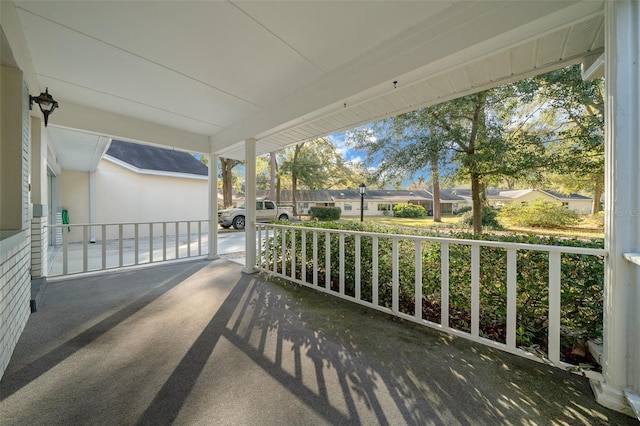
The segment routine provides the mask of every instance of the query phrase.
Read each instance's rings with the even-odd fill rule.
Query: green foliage
[[[542,200],[537,200],[532,203],[518,204],[511,204],[504,207],[500,212],[500,216],[515,224],[525,226],[547,228],[555,228],[565,226],[577,225],[582,219],[579,214],[565,207],[560,204]]]
[[[472,207],[470,206],[464,206],[460,208],[453,212],[455,216],[456,215],[461,215],[467,212],[471,212],[472,211]]]
[[[412,218],[422,218],[427,216],[427,213],[424,207],[419,205],[407,203],[401,203],[393,206],[393,214],[395,217]]]
[[[311,219],[314,219],[326,221],[332,221],[339,220],[341,215],[341,211],[340,207],[331,207],[319,206],[315,206],[310,208]]]
[[[269,255],[263,257],[263,266],[299,280],[339,293],[342,281],[345,295],[356,296],[356,260],[360,273],[360,300],[371,302],[377,299],[378,305],[391,308],[394,281],[393,264],[397,262],[398,291],[400,312],[411,315],[415,313],[415,282],[416,242],[409,239],[396,240],[395,247],[391,238],[349,234],[331,234],[321,231],[311,231],[308,227],[347,231],[355,231],[396,234],[406,234],[406,230],[358,222],[309,222],[292,230],[278,229],[276,235],[266,242]],[[562,359],[572,363],[571,350],[577,339],[602,337],[604,270],[604,259],[600,256],[562,254],[561,260],[561,327]],[[548,289],[549,254],[543,251],[518,249],[516,253],[517,274],[516,303],[516,335],[518,346],[533,346],[545,351],[547,347],[549,298]],[[507,294],[507,251],[503,248],[482,246],[479,251],[480,261],[479,286],[479,327],[481,336],[499,342],[506,342]],[[448,243],[449,272],[448,301],[449,327],[467,332],[471,331],[471,312],[472,250],[469,244]],[[422,281],[422,319],[441,324],[442,295],[441,286],[442,245],[434,241],[423,241],[421,245]],[[483,234],[482,240],[528,244],[603,248],[603,240],[583,241],[534,236],[502,236]],[[475,236],[467,231],[447,236],[463,240],[473,240]],[[377,257],[377,293],[373,278],[374,253]],[[432,232],[413,230],[412,235],[438,236]],[[313,241],[317,241],[317,263],[313,261]],[[356,259],[356,239],[360,240],[360,258]],[[327,275],[326,264],[328,259],[332,266]],[[293,273],[290,266],[292,257],[295,261]],[[283,270],[283,254],[288,270]],[[326,251],[328,237],[330,251]],[[295,257],[290,250],[295,246]],[[341,250],[341,238],[345,244]]]
[[[494,208],[490,206],[485,206],[482,211],[482,226],[489,229],[498,230],[503,229],[498,220],[498,211]],[[463,213],[460,223],[464,226],[467,227],[473,227],[473,214],[471,209]]]

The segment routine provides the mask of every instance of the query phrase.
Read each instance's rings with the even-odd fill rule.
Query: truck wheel
[[[246,228],[245,227],[245,217],[243,216],[238,216],[233,219],[233,225],[234,229],[238,230]]]
[[[288,215],[284,214],[281,214],[278,218],[279,221],[284,221],[289,220],[289,219]]]

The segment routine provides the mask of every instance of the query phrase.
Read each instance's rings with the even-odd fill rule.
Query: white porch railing
[[[260,270],[358,304],[514,354],[569,370],[593,379],[602,380],[602,374],[561,360],[561,329],[570,328],[562,317],[563,309],[561,302],[564,280],[570,280],[575,273],[571,264],[596,255],[598,265],[607,254],[604,249],[556,246],[361,232],[258,223],[257,263]],[[547,315],[537,319],[542,328],[547,327],[546,348],[529,345],[519,324],[526,303],[535,303],[530,300],[523,301],[520,287],[525,276],[541,284],[539,298]],[[481,321],[487,312],[499,310],[504,324],[493,324],[502,330],[497,333]],[[592,291],[601,293],[594,298],[602,297],[601,286],[593,285]],[[600,300],[593,310],[601,312],[602,306]],[[460,300],[468,309],[459,310]],[[603,276],[595,277],[595,282],[603,282]],[[497,264],[502,273],[494,276]]]
[[[57,228],[62,235],[62,246],[49,247],[53,252],[50,260],[48,277],[60,276],[104,270],[201,256],[208,254],[208,220],[94,224],[47,225],[50,228]]]

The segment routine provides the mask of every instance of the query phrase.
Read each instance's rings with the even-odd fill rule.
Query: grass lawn
[[[435,227],[440,228],[448,228],[457,227],[460,219],[459,217],[442,217],[442,223],[435,223],[432,217],[420,218],[399,218],[391,216],[366,216],[363,220],[367,223],[373,223],[382,225],[410,227],[415,228],[431,228]],[[341,221],[359,221],[360,217],[342,217]]]
[[[551,229],[527,227],[519,226],[511,224],[504,220],[499,221],[504,228],[501,232],[524,234],[534,234],[544,236],[575,237],[578,238],[604,238],[604,231],[601,225],[589,217],[585,217],[581,223],[575,226]],[[398,218],[391,216],[365,216],[364,221],[368,223],[415,228],[460,229],[459,226],[460,217],[443,216],[442,223],[434,223],[432,217],[422,218]],[[359,217],[342,217],[341,221],[360,221]],[[493,230],[488,232],[496,233]]]

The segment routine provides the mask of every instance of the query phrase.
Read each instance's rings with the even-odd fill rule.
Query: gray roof
[[[208,167],[190,154],[185,152],[145,145],[121,141],[117,140],[113,140],[106,154],[119,160],[127,163],[139,169],[169,172],[208,176]]]

